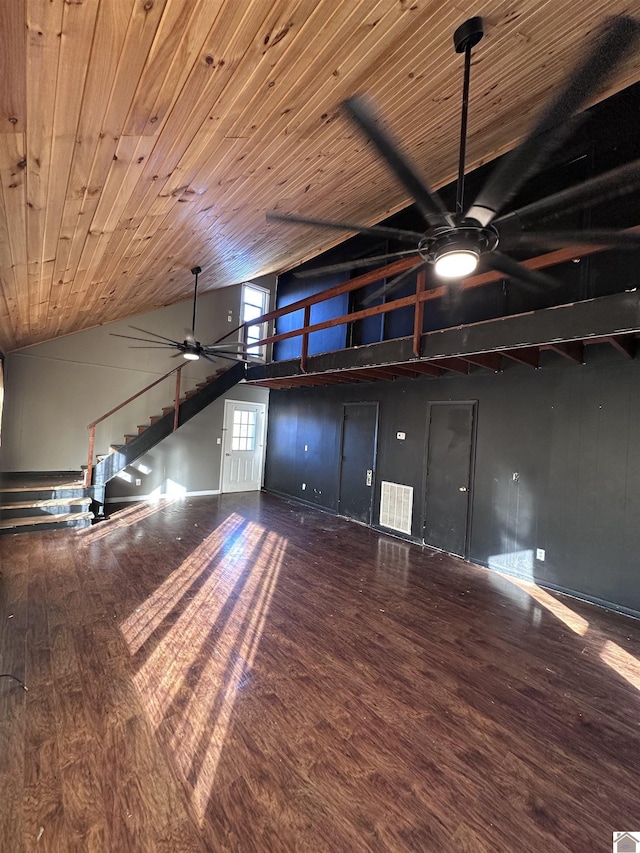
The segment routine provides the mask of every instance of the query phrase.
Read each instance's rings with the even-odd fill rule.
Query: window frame
[[[255,302],[248,301],[245,297],[245,293],[252,291],[261,294],[262,298],[262,310],[258,316],[261,316],[269,311],[270,290],[252,282],[248,281],[243,283],[241,288],[240,319],[241,323],[245,324],[245,305],[256,307]],[[267,326],[267,322],[247,327],[247,354],[250,359],[265,361],[266,355],[266,346],[263,345],[257,348],[253,344],[253,352],[250,343],[249,333],[253,328],[258,330],[257,336],[253,335],[253,340],[259,340],[266,336]],[[244,325],[240,331],[240,339],[243,344],[245,340],[244,333]]]

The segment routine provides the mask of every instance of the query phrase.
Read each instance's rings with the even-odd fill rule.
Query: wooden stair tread
[[[24,492],[43,490],[53,490],[83,488],[84,484],[83,480],[79,480],[70,482],[62,482],[50,483],[40,480],[28,485],[14,486],[4,485],[0,484],[0,492],[5,493],[14,493],[18,494]]]
[[[0,521],[0,530],[4,530],[19,527],[32,526],[42,524],[54,524],[64,526],[67,522],[71,521],[75,522],[83,520],[90,520],[94,518],[93,512],[83,512],[81,513],[69,513],[54,515],[24,517],[9,519],[4,519]]]
[[[81,498],[58,498],[18,502],[4,503],[0,505],[0,510],[26,509],[31,508],[43,508],[55,506],[67,506],[90,505],[91,499],[86,496]]]

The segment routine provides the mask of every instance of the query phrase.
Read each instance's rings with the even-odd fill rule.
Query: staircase
[[[106,455],[100,456],[92,471],[91,484],[86,485],[80,473],[63,476],[49,474],[33,475],[23,474],[5,475],[0,482],[0,533],[16,533],[88,526],[96,516],[101,516],[104,502],[106,484],[124,469],[230,389],[245,377],[246,363],[238,360],[231,368],[219,370],[181,397],[176,418],[175,405],[163,409],[162,414],[151,417],[149,424],[139,426],[137,434],[126,435],[124,444],[111,447]]]
[[[218,398],[224,394],[244,378],[246,373],[246,363],[238,360],[231,368],[219,370],[186,394],[180,400],[177,413],[177,424],[175,406],[164,408],[161,415],[152,416],[148,425],[139,426],[137,434],[126,435],[124,444],[111,447],[108,454],[99,457],[91,478],[94,502],[93,509],[98,514],[104,504],[105,488],[108,482],[135,461]]]
[[[0,483],[0,534],[32,532],[70,527],[85,527],[90,525],[95,515],[89,510],[92,500],[79,475],[64,476],[29,474],[11,476],[6,475]]]

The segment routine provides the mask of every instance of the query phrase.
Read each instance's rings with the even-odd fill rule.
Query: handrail
[[[176,393],[174,403],[174,432],[177,427],[180,391],[180,377],[184,364],[180,364],[124,401],[119,404],[86,426],[90,430],[89,438],[88,463],[85,475],[85,486],[90,486],[92,477],[93,465],[93,459],[95,444],[95,429],[97,425],[127,405],[131,402],[175,373],[177,375],[176,380]]]
[[[371,283],[396,275],[420,263],[421,258],[402,258],[386,265],[267,313],[251,321],[249,325],[260,325],[290,313],[304,309],[303,325],[297,329],[268,336],[256,342],[255,347],[264,346],[294,337],[302,336],[301,370],[305,373],[308,348],[308,337],[311,333],[377,315],[391,312],[409,306],[415,306],[416,315],[414,325],[414,354],[418,356],[419,337],[416,329],[422,326],[420,315],[426,302],[442,296],[445,291],[444,285],[425,291],[423,281],[419,280],[415,294],[310,325],[310,306],[360,288]],[[606,250],[606,246],[577,244],[530,258],[520,263],[531,270],[544,269],[576,258],[580,258]],[[491,270],[465,279],[460,285],[463,290],[474,288],[498,281],[505,277],[501,272]],[[633,226],[621,232],[634,233],[640,231],[640,226]]]
[[[88,428],[94,427],[111,415],[147,391],[167,378],[174,373],[182,369],[185,365],[181,364],[170,371],[144,388],[97,419],[89,424],[88,423]]]

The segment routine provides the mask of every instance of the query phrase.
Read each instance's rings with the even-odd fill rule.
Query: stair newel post
[[[92,478],[93,461],[95,441],[95,436],[96,424],[89,424],[89,439],[88,462],[85,474],[85,486],[90,486]]]
[[[179,411],[180,402],[181,384],[181,378],[182,364],[176,372],[176,389],[175,394],[174,413],[174,417],[173,430],[174,432],[178,429]]]

